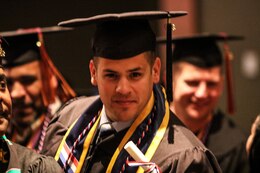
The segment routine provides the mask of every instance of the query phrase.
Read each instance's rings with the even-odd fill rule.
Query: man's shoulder
[[[59,109],[55,115],[54,119],[66,119],[66,117],[69,117],[74,119],[74,120],[78,118],[95,100],[99,98],[99,96],[79,96],[81,97],[76,97],[68,101]]]
[[[206,150],[205,146],[204,145],[182,122],[178,119],[176,115],[172,114],[170,119],[168,131],[168,139],[171,139],[172,137],[173,141],[172,142],[169,140],[169,143],[172,143],[176,146],[178,147],[179,146],[182,148],[189,148],[198,147],[202,148]]]
[[[56,113],[49,124],[44,141],[43,149],[42,149],[41,153],[46,154],[44,155],[54,156],[64,136],[69,128],[82,114],[95,100],[99,98],[99,96],[90,96],[92,97],[80,96],[82,97],[77,97],[70,100],[63,105]]]
[[[182,167],[183,170],[187,168],[196,170],[198,172],[204,168],[213,172],[220,172],[220,169],[218,165],[217,161],[215,157],[210,150],[208,150],[200,140],[186,127],[183,124],[173,113],[171,116],[168,127],[164,136],[153,158],[159,165],[163,170],[167,170],[169,165],[172,165],[172,167]],[[197,164],[201,166],[200,168],[196,168],[193,164],[195,160]]]
[[[184,126],[178,125],[174,124],[176,125],[173,125],[174,131],[174,141],[177,146],[181,146],[183,148],[188,148],[199,147],[206,150],[206,148],[202,142],[186,127]]]
[[[245,141],[247,137],[245,136],[247,136],[245,132],[241,127],[236,124],[236,123],[232,118],[220,111],[218,111],[218,112],[214,114],[214,117],[212,122],[211,133],[215,134],[215,136],[221,138],[224,136],[228,139],[231,139],[235,137],[234,141]]]
[[[207,139],[207,147],[218,157],[223,156],[223,155],[227,156],[231,155],[235,153],[240,154],[241,151],[245,152],[241,149],[245,149],[245,146],[247,138],[245,132],[236,124],[234,120],[233,120],[227,115],[221,112],[216,112],[218,113],[215,113]]]
[[[58,112],[63,111],[65,109],[74,109],[72,108],[78,109],[80,107],[86,108],[86,106],[90,104],[100,96],[97,95],[95,96],[81,96],[73,98],[69,100],[61,106],[61,107]]]

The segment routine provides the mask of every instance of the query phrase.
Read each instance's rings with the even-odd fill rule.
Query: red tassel
[[[38,33],[38,40],[37,45],[39,48],[40,53],[41,57],[41,61],[40,65],[41,71],[41,75],[43,83],[42,95],[43,99],[44,105],[47,106],[55,101],[55,97],[58,96],[61,100],[62,102],[67,101],[67,100],[76,96],[75,92],[67,82],[65,79],[56,67],[47,53],[46,49],[45,49],[43,36],[41,28],[30,28],[28,29],[23,29],[19,30],[19,32],[30,33]],[[51,75],[53,75],[57,78],[59,87],[58,90],[52,89],[50,83]]]
[[[56,67],[48,55],[44,45],[44,42],[42,32],[38,32],[38,36],[40,43],[40,44],[39,48],[42,59],[42,65],[44,73],[42,73],[43,80],[45,77],[47,81],[48,81],[43,90],[45,92],[44,95],[45,98],[44,99],[47,105],[53,102],[54,102],[55,96],[58,95],[59,97],[63,102],[66,101],[71,98],[75,97],[76,95],[75,91],[73,90],[62,75]],[[50,90],[50,77],[53,73],[57,79],[60,86],[61,91]]]
[[[232,76],[232,67],[231,62],[233,59],[233,55],[229,48],[229,47],[226,42],[224,45],[225,59],[226,76],[226,80],[227,94],[228,112],[230,114],[234,114],[235,110],[234,97],[234,90]]]

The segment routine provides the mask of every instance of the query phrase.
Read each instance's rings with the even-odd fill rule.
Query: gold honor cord
[[[154,104],[154,95],[152,92],[152,95],[147,105],[143,111],[134,122],[129,129],[121,142],[115,152],[110,162],[106,171],[106,173],[110,173],[112,171],[113,165],[114,165],[119,154],[122,150],[126,143],[127,143],[137,127],[138,127],[143,120],[148,116],[151,111]],[[167,126],[169,117],[169,110],[167,109],[166,115],[168,114],[168,116],[166,116],[164,118],[157,133],[147,151],[146,156],[148,160],[150,160],[155,152],[163,136],[164,136],[165,130]]]
[[[80,159],[77,166],[75,173],[79,173],[80,172],[84,162],[84,160],[87,154],[89,146],[90,146],[90,141],[91,143],[93,136],[94,138],[94,133],[98,125],[100,118],[100,116],[98,116],[98,118],[89,132],[84,142],[83,149],[83,151],[80,157]],[[70,127],[63,138],[63,139],[55,156],[55,160],[58,161],[59,159],[60,154],[63,147],[67,138],[67,137],[70,133],[70,132],[78,120],[78,118]],[[71,152],[73,152],[72,150]],[[67,159],[69,159],[68,157]]]
[[[59,159],[60,154],[63,146],[67,137],[69,134],[71,130],[74,126],[75,124],[78,120],[77,118],[69,128],[63,138],[61,143],[60,144],[55,156],[55,160],[58,161]]]
[[[116,161],[119,154],[122,150],[124,146],[128,141],[133,134],[135,130],[146,117],[148,116],[152,109],[154,104],[154,95],[152,92],[152,95],[147,105],[138,117],[131,126],[125,135],[115,152],[111,159],[107,169],[105,173],[110,173]],[[169,106],[167,101],[165,99],[165,104],[166,112],[162,122],[154,138],[145,155],[150,162],[150,158],[151,159],[159,145],[163,137],[167,127],[169,119]],[[87,136],[87,137],[84,142],[84,148],[81,156],[75,173],[79,173],[81,171],[90,143],[94,135],[93,135],[98,125],[100,119],[100,115],[97,120],[94,124]],[[78,120],[79,119],[77,119],[68,130],[63,138],[63,139],[55,156],[55,160],[58,161],[61,151],[67,137],[74,126]],[[137,172],[143,172],[143,170],[142,169]],[[165,90],[163,90],[164,96],[165,94]]]
[[[89,147],[93,137],[94,137],[94,133],[98,126],[99,122],[101,116],[99,115],[98,119],[96,121],[93,126],[90,130],[87,136],[87,137],[84,142],[83,151],[80,157],[79,163],[78,165],[75,173],[80,173],[81,170],[84,163],[84,161],[86,157]],[[101,114],[101,111],[100,112]]]
[[[119,154],[122,150],[123,148],[130,138],[135,131],[135,130],[142,121],[143,123],[143,121],[152,109],[154,102],[154,97],[153,92],[151,97],[148,103],[144,109],[131,126],[124,137],[119,145],[116,150],[110,162],[106,171],[106,173],[111,173],[113,166],[114,165],[117,158]]]
[[[169,105],[166,98],[165,92],[164,88],[163,91],[165,98],[165,114],[162,122],[159,128],[156,133],[156,134],[149,147],[145,155],[146,159],[147,157],[148,161],[150,161],[155,152],[159,145],[166,131],[168,125],[170,114],[169,109]],[[137,173],[143,173],[144,171],[143,169],[139,167],[137,171]]]

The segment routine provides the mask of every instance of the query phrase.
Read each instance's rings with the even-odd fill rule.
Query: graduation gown
[[[203,144],[196,138],[192,132],[185,128],[176,116],[171,113],[170,118],[166,132],[151,160],[159,166],[162,172],[175,172],[179,173],[184,172],[221,172],[218,164],[212,152],[205,148]],[[92,102],[98,98],[98,96],[94,97],[84,97],[76,98],[64,105],[64,106],[52,120],[48,128],[43,148],[42,153],[49,156],[55,156],[59,146],[68,128],[86,109]],[[91,167],[85,168],[84,166],[90,164],[85,162],[81,172],[99,173],[107,171],[105,170],[114,152],[127,130],[128,129],[121,131],[108,140],[99,144],[96,148],[92,159],[90,163]]]
[[[22,130],[18,128],[17,127],[13,121],[10,121],[10,123],[6,133],[7,138],[16,143],[31,149],[33,149],[39,153],[39,152],[41,149],[41,144],[44,138],[45,130],[50,120],[55,113],[61,106],[62,105],[61,101],[57,98],[56,98],[55,102],[49,105],[48,108],[48,112],[44,113],[39,117],[33,123],[28,129],[23,132],[25,135],[22,137],[16,137],[19,136],[17,131]],[[33,130],[32,128],[33,126]]]
[[[205,144],[205,146],[213,152],[216,157],[223,172],[224,173],[238,173],[242,172],[246,173],[249,172],[249,166],[245,146],[247,138],[245,134],[240,130],[230,118],[224,115],[221,111],[218,111],[214,114],[210,129]]]
[[[55,162],[54,158],[45,156],[38,154],[32,150],[29,149],[18,144],[13,143],[9,142],[6,141],[7,147],[9,151],[10,157],[9,159],[6,173],[62,173],[63,171],[56,161]],[[0,171],[1,173],[3,170]]]

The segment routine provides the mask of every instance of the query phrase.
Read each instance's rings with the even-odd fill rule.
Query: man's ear
[[[161,66],[161,62],[159,57],[156,57],[153,67],[152,71],[153,79],[154,83],[156,83],[160,82],[160,74]]]
[[[50,84],[52,88],[56,90],[58,87],[58,81],[55,75],[53,74],[52,73],[50,80]]]
[[[95,86],[97,86],[96,75],[96,68],[94,64],[94,61],[92,60],[90,60],[89,67],[91,79],[91,84]]]

